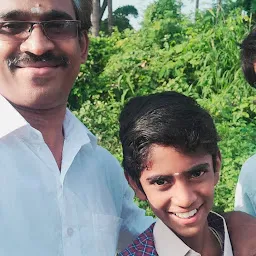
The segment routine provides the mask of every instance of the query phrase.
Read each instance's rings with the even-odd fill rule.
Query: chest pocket
[[[98,214],[93,214],[93,225],[94,229],[95,243],[98,245],[96,249],[97,253],[94,255],[105,256],[112,256],[116,255],[116,249],[118,241],[119,234],[122,222],[122,219],[115,216],[110,215]]]

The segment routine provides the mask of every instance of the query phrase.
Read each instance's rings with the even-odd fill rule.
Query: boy
[[[123,148],[123,164],[128,181],[139,199],[148,201],[154,213],[159,219],[153,224],[118,256],[132,255],[136,256],[157,255],[161,256],[170,255],[189,256],[202,255],[213,256],[226,255],[233,255],[229,236],[224,218],[211,211],[214,197],[214,188],[218,181],[221,162],[221,156],[217,145],[218,137],[216,129],[211,116],[192,99],[176,92],[166,92],[134,98],[124,107],[120,117],[120,137]]]

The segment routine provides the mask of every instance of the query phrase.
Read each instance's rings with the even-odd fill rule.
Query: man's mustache
[[[28,66],[31,64],[39,62],[51,63],[52,65],[66,67],[70,64],[68,57],[64,55],[58,56],[57,56],[50,52],[47,52],[47,53],[40,55],[36,55],[29,53],[25,53],[18,55],[14,56],[10,56],[7,60],[8,65],[11,70],[12,70],[20,66]]]

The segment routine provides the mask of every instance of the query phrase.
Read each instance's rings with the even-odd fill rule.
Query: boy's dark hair
[[[256,87],[256,74],[254,68],[254,63],[256,63],[256,28],[254,28],[250,34],[244,39],[241,45],[240,44],[241,50],[240,55],[242,68],[245,78],[250,85],[254,87]]]
[[[183,153],[192,153],[198,150],[202,150],[212,155],[213,159],[213,164],[214,170],[216,165],[216,158],[218,151],[218,135],[213,121],[209,113],[197,104],[195,100],[182,94],[172,91],[159,93],[144,96],[136,97],[130,100],[125,106],[120,115],[120,137],[123,149],[123,166],[125,171],[136,183],[142,189],[139,180],[141,173],[146,167],[150,147],[155,144],[174,147]]]

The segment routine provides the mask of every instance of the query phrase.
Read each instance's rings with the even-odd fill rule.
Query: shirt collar
[[[224,252],[223,256],[233,256],[233,252],[229,235],[227,227],[225,220],[222,216],[215,212],[211,211],[208,218],[209,226],[213,227],[214,228],[218,231],[222,233],[224,237]],[[218,223],[220,224],[217,224]]]
[[[0,110],[1,108],[0,115],[1,124],[0,135],[0,139],[5,136],[21,128],[30,126],[29,124],[19,113],[1,94],[0,97]]]
[[[97,144],[97,139],[88,129],[80,120],[76,118],[74,114],[68,109],[67,108],[63,125],[64,129],[65,139],[66,140],[72,139],[74,141],[76,140],[78,144],[82,145],[90,143],[93,149],[94,148],[95,148]]]
[[[12,133],[17,131],[23,128],[32,130],[32,132],[39,132],[30,126],[30,125],[16,109],[0,94],[0,110],[1,108],[0,115],[1,124],[0,133],[0,139],[5,136]],[[97,144],[97,139],[74,115],[69,109],[67,109],[63,125],[65,136],[65,140],[69,139],[78,142],[81,146],[85,144],[91,143],[92,147],[95,148]],[[26,133],[22,135],[25,136]]]
[[[183,242],[180,238],[176,236],[174,232],[169,229],[159,218],[154,226],[153,233],[156,250],[159,256],[169,256],[170,252],[174,252],[175,250],[175,255],[178,256],[184,256],[188,254],[190,252],[194,252],[193,256],[196,255],[200,256],[200,254],[199,254],[194,251]]]
[[[175,255],[179,256],[183,256],[187,255],[196,256],[196,255],[200,256],[200,254],[196,252],[186,245],[179,237],[160,220],[157,220],[155,225],[153,231],[154,240],[156,249],[159,256],[169,256],[171,252],[175,251]],[[209,214],[210,220],[209,225],[218,230],[221,230],[224,236],[224,256],[233,256],[231,244],[227,228],[224,218],[220,215],[214,212],[210,212]],[[223,224],[220,227],[219,223]]]

